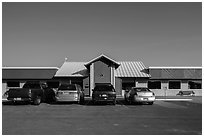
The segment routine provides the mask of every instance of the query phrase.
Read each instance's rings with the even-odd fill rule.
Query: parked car
[[[134,103],[147,103],[151,105],[154,103],[155,99],[155,94],[149,89],[145,87],[132,87],[131,90],[127,91],[126,92],[124,96],[125,97],[125,101],[126,101],[131,104]]]
[[[76,102],[82,104],[84,103],[84,93],[80,85],[74,84],[60,84],[59,88],[57,89],[56,96],[56,101],[59,102]]]
[[[94,104],[98,102],[112,102],[115,106],[116,102],[116,92],[113,86],[114,85],[108,84],[99,84],[98,86],[97,84],[93,90],[92,96],[92,100]]]
[[[178,91],[180,92],[175,95],[179,96],[195,96],[195,95],[194,91]]]
[[[29,102],[35,105],[39,105],[42,102],[49,102],[47,103],[54,101],[55,95],[54,90],[50,89],[52,88],[47,87],[46,83],[41,83],[37,81],[29,81],[25,83],[22,88],[12,88],[8,90],[5,94],[7,95],[7,99],[13,101],[14,103],[16,102],[20,102],[24,101],[25,102]]]

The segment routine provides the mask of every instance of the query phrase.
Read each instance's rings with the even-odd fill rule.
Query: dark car
[[[7,96],[7,100],[13,101],[14,103],[19,102],[29,102],[35,105],[39,105],[42,101],[43,102],[49,103],[54,101],[55,95],[54,90],[48,87],[47,86],[45,83],[41,83],[38,81],[27,81],[23,86],[22,88],[14,88],[10,89],[5,93]]]
[[[92,100],[94,104],[97,102],[109,102],[113,103],[114,106],[116,103],[116,92],[113,86],[114,85],[108,84],[99,84],[98,86],[97,84],[93,90],[92,96]]]
[[[180,96],[195,96],[195,93],[192,91],[179,91],[179,93],[175,95]]]

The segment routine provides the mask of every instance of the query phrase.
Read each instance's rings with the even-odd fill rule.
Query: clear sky
[[[2,3],[2,66],[51,66],[60,67],[63,63],[66,56],[69,61],[75,61],[86,62],[94,58],[103,53],[117,61],[142,61],[147,67],[152,66],[202,66],[202,3],[152,3],[140,3],[136,2],[130,3],[88,3],[68,3],[15,3]]]

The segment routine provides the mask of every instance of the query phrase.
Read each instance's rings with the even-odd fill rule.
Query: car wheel
[[[133,101],[130,99],[128,103],[131,105],[133,104]]]
[[[112,101],[113,105],[116,105],[116,100],[117,99],[113,100],[113,103]]]
[[[80,101],[79,104],[83,105],[85,103],[84,98],[85,97],[80,97]]]
[[[93,105],[96,105],[98,103],[94,100],[92,100]]]
[[[153,105],[153,102],[150,102],[147,104],[152,105]]]
[[[35,105],[39,105],[41,102],[41,97],[39,96],[37,96],[34,101],[33,104]]]
[[[14,105],[17,105],[17,102],[16,101],[12,101],[13,106]]]

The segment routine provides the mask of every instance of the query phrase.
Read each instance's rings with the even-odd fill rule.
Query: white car
[[[76,84],[61,84],[58,89],[56,93],[56,101],[59,102],[66,102],[70,101],[73,102],[71,101],[77,102],[81,104],[85,103],[84,102],[84,94],[82,89],[81,86],[80,86]]]
[[[151,92],[149,88],[143,87],[132,87],[131,90],[127,91],[125,94],[125,100],[131,104],[134,103],[147,103],[151,105],[154,103],[155,99],[155,95],[152,91]]]

